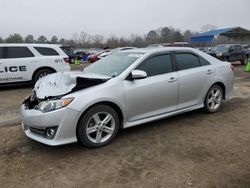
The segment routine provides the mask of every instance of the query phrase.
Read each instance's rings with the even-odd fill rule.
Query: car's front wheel
[[[34,76],[33,78],[33,82],[36,83],[39,79],[44,77],[48,75],[53,73],[53,71],[49,69],[42,69],[38,71],[37,71]]]
[[[80,119],[77,128],[77,137],[80,142],[86,146],[90,148],[94,148],[101,147],[108,144],[109,143],[113,140],[117,133],[119,129],[120,124],[119,117],[114,109],[109,106],[105,105],[96,105],[89,109]]]
[[[222,88],[218,85],[213,85],[208,91],[205,98],[204,103],[204,107],[205,111],[209,113],[213,113],[219,111],[220,108],[222,104],[223,96],[223,92]]]

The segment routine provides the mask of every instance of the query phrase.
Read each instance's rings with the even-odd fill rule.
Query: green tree
[[[59,40],[60,45],[61,44],[64,44],[65,43],[65,39],[63,38]]]
[[[47,38],[43,35],[42,35],[38,37],[37,42],[38,43],[47,43]]]
[[[157,35],[156,31],[152,30],[147,34],[146,38],[148,42],[152,44],[153,43],[157,43],[158,41],[158,33]]]
[[[34,43],[34,39],[33,35],[27,35],[24,40],[26,44],[27,43]]]
[[[0,36],[0,43],[4,43],[4,41]]]
[[[177,30],[174,34],[173,38],[175,42],[180,42],[184,41],[184,38],[182,34],[178,31]]]
[[[6,38],[5,42],[8,43],[23,43],[23,39],[21,35],[19,34],[12,34],[7,37],[9,38]]]
[[[194,33],[189,30],[186,30],[183,35],[184,39],[184,41],[189,42],[191,41],[191,37],[195,36],[194,35]]]
[[[161,34],[160,38],[161,36],[161,42],[164,42],[162,43],[167,42],[168,42],[171,34],[171,30],[167,27],[164,27],[161,31],[160,36]]]
[[[54,36],[52,37],[50,42],[53,44],[57,44],[58,42],[58,37],[56,36]]]

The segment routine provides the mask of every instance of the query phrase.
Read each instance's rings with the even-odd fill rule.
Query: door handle
[[[171,83],[178,81],[177,80],[177,78],[172,77],[167,81]]]
[[[209,75],[213,73],[213,71],[211,70],[207,70],[206,74],[210,74]]]

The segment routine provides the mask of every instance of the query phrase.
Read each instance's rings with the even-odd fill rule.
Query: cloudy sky
[[[24,36],[28,34],[32,34],[36,37],[43,34],[49,38],[56,34],[58,37],[71,38],[74,33],[84,31],[90,34],[101,34],[107,37],[113,34],[117,36],[128,36],[132,33],[145,34],[150,30],[165,26],[171,26],[183,30],[190,29],[194,31],[199,31],[202,25],[209,24],[216,25],[220,28],[239,26],[250,29],[250,0],[0,0],[0,36],[4,38],[13,33],[19,33]]]

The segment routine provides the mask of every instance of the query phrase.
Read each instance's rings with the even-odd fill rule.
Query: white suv
[[[44,44],[0,44],[0,84],[4,83],[23,82],[28,82],[30,81],[34,83],[40,78],[47,75],[55,72],[59,72],[70,71],[69,60],[67,55],[62,51],[58,45]]]

